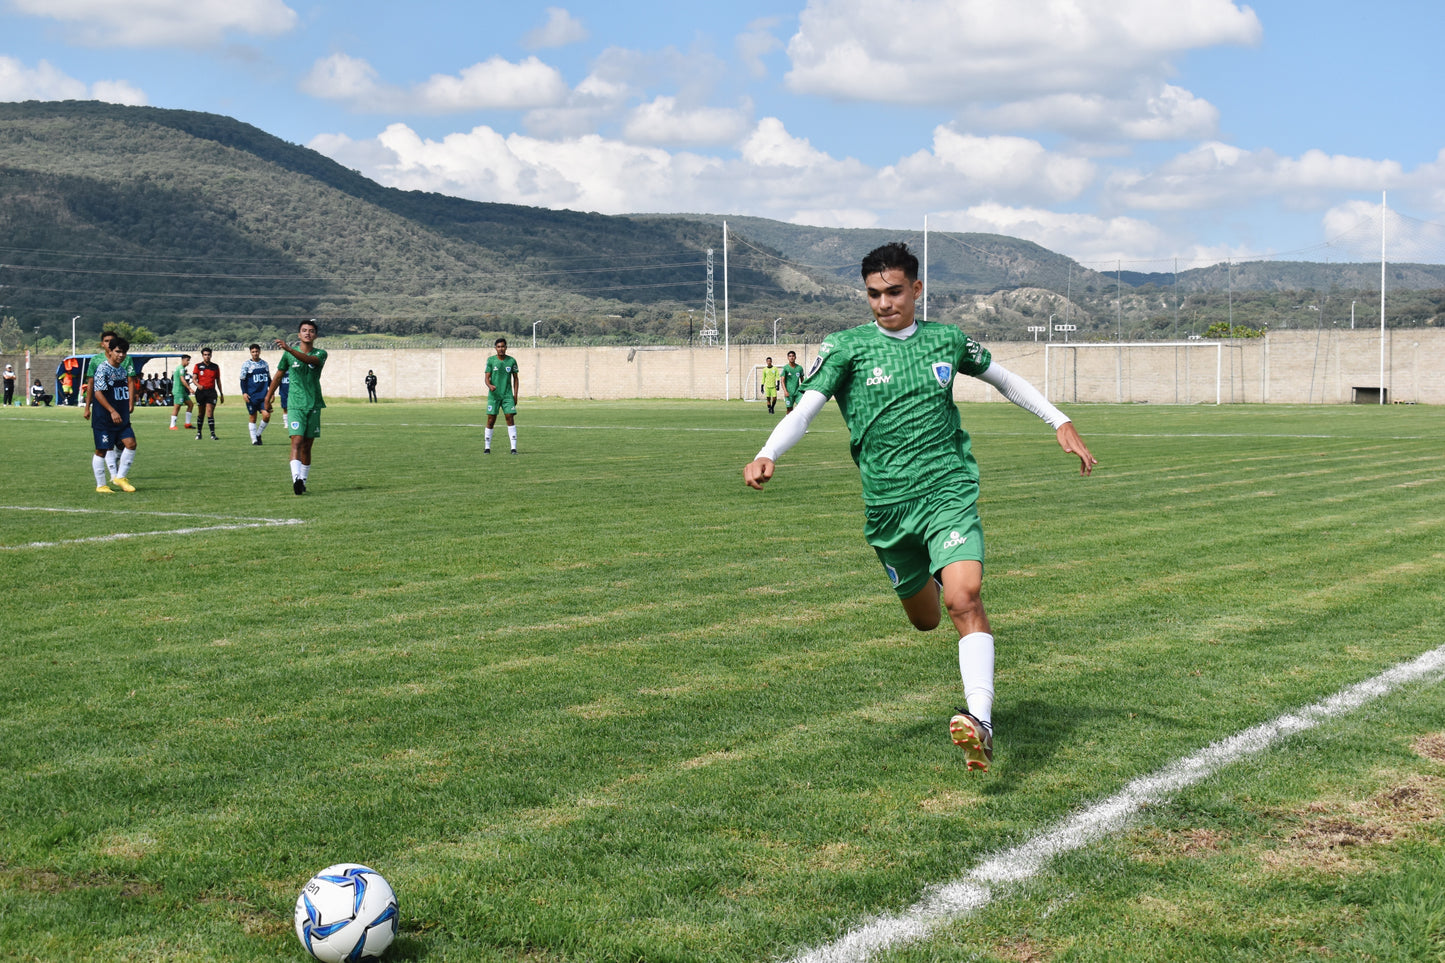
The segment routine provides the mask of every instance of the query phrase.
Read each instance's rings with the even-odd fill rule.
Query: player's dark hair
[[[507,345],[507,340],[504,338],[498,338],[494,343],[494,347],[498,345]]]
[[[122,336],[116,335],[109,344],[110,349],[124,351],[128,352],[130,346],[130,342]]]
[[[298,325],[297,331],[299,332],[301,328],[309,324],[316,330],[319,337],[319,325],[316,319],[312,318],[301,321]]]
[[[115,338],[117,333],[112,330],[106,330],[101,333],[100,340],[104,342],[107,337]]]
[[[873,274],[879,274],[889,270],[902,270],[908,282],[918,280],[919,261],[903,242],[892,242],[874,249],[863,258],[861,265],[861,274],[864,279]]]
[[[182,361],[189,361],[191,357],[189,354],[182,354],[180,357]]]
[[[212,348],[208,347],[202,347],[200,350],[203,355],[212,353]]]
[[[256,343],[253,343],[248,346],[248,350],[253,349],[260,350],[260,345]]]

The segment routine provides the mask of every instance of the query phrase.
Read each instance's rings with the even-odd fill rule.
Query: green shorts
[[[487,402],[487,415],[495,415],[499,413],[507,415],[515,415],[516,411],[516,403],[514,398],[498,398],[497,396],[489,394]]]
[[[320,434],[320,409],[312,409],[308,410],[296,410],[288,411],[286,415],[286,424],[288,435],[309,438],[317,438]]]
[[[933,491],[910,501],[866,509],[865,538],[875,550],[898,596],[906,600],[921,591],[932,576],[953,562],[968,560],[984,562],[984,538],[977,510],[978,487],[976,483],[964,483],[957,486]]]

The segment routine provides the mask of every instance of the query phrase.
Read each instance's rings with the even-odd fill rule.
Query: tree
[[[19,326],[18,322],[13,316],[4,316],[0,321],[0,352],[14,352],[20,350],[23,344],[23,333]]]
[[[133,345],[151,344],[157,342],[157,336],[147,328],[127,322],[121,321],[107,325],[107,330],[112,330],[118,335],[123,337]]]

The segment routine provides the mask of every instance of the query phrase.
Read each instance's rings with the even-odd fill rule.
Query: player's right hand
[[[764,458],[758,458],[746,465],[743,470],[745,484],[757,490],[762,490],[763,486],[773,475],[775,464],[772,459]]]

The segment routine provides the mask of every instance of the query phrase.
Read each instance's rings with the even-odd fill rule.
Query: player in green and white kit
[[[802,391],[801,385],[804,377],[804,368],[796,362],[796,352],[791,350],[787,352],[788,363],[781,368],[782,386],[785,397],[786,412],[791,412],[801,398]]]
[[[326,407],[319,380],[327,357],[325,349],[315,347],[314,343],[320,331],[314,318],[299,324],[297,347],[289,346],[283,338],[274,343],[285,352],[277,365],[265,398],[264,411],[271,412],[274,397],[282,380],[289,376],[289,394],[286,412],[286,424],[290,440],[290,467],[293,479],[293,494],[300,495],[306,494],[314,440],[320,435],[320,410]]]
[[[484,431],[484,454],[490,453],[495,421],[498,413],[503,414],[507,425],[511,454],[517,454],[517,434],[515,425],[516,399],[519,392],[519,371],[516,359],[508,355],[506,338],[498,338],[495,343],[495,355],[487,359],[484,372],[484,380],[488,389],[486,425]]]
[[[978,471],[953,398],[954,376],[964,373],[994,386],[1010,401],[1038,415],[1054,427],[1061,448],[1080,457],[1081,474],[1088,475],[1096,462],[1068,418],[1027,382],[993,362],[988,351],[951,325],[914,321],[915,302],[921,293],[917,260],[903,244],[890,244],[872,251],[862,261],[862,275],[876,322],[829,336],[821,346],[794,411],[781,421],[755,459],[744,468],[744,483],[759,490],[773,475],[777,458],[797,443],[830,396],[836,399],[850,431],[851,453],[860,470],[866,512],[865,537],[878,555],[913,626],[928,631],[940,624],[939,594],[959,635],[959,662],[967,706],[949,720],[953,741],[964,749],[968,768],[986,771],[991,763],[994,641],[982,600],[983,536],[977,513]]]

